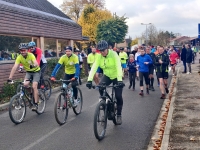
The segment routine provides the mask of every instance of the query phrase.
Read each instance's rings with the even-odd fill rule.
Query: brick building
[[[8,54],[12,51],[17,52],[19,43],[26,43],[32,41],[36,42],[37,47],[48,53],[53,55],[49,55],[53,57],[59,56],[59,52],[63,49],[64,46],[69,45],[73,46],[74,41],[81,41],[85,39],[85,37],[82,37],[82,28],[78,24],[63,13],[46,0],[0,0],[0,51],[5,50]],[[13,65],[14,61],[0,61],[0,73],[1,77],[0,82],[0,90],[3,85],[3,81],[6,81],[9,75],[11,68]],[[16,74],[15,78],[16,77],[20,77],[22,75]],[[1,58],[1,52],[0,55]]]

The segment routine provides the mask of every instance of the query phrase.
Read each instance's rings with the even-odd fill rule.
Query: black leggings
[[[147,72],[139,72],[140,84],[140,86],[143,86],[143,77],[144,77],[146,85],[149,85],[149,73]]]
[[[80,68],[80,72],[79,79],[79,84],[81,85],[82,84],[81,79],[81,74],[82,68]]]
[[[77,90],[76,85],[77,87],[78,83],[75,79],[75,81],[72,81],[73,95],[76,100],[77,98]],[[73,78],[74,78],[75,74],[65,74],[64,80],[65,78],[65,80],[69,80]]]
[[[123,105],[123,101],[122,94],[123,88],[116,88],[115,91],[115,95],[117,102],[117,115],[121,115],[121,113]],[[117,84],[117,79],[114,79],[112,80],[108,77],[104,75],[103,76],[99,84],[100,86],[103,82],[106,83],[107,86],[111,84],[112,82],[114,85]],[[100,95],[102,96],[103,94],[103,90],[99,90]]]
[[[45,63],[40,66],[41,71],[40,80],[40,84],[43,85],[44,84],[43,77],[44,79],[44,75],[47,65],[47,63]]]
[[[132,87],[135,88],[135,84],[136,72],[132,73],[129,72],[129,78],[130,86],[134,86]]]

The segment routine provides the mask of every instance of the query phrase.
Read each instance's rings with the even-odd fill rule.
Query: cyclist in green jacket
[[[104,74],[99,84],[100,86],[103,82],[107,84],[105,85],[110,85],[111,83],[119,85],[122,88],[116,88],[115,91],[115,95],[117,102],[117,123],[118,125],[122,124],[122,119],[121,114],[123,105],[123,101],[122,94],[124,84],[122,81],[122,69],[120,59],[116,52],[112,51],[113,50],[108,50],[108,44],[106,41],[102,40],[103,41],[99,41],[97,45],[97,49],[100,50],[101,54],[101,55],[98,56],[96,61],[95,62],[92,66],[91,70],[89,74],[88,81],[86,85],[89,88],[93,87],[92,86],[92,82],[94,75],[99,67],[103,70]],[[100,95],[103,95],[103,91],[100,89],[99,88]]]
[[[97,59],[100,54],[98,53],[96,53],[96,48],[94,47],[92,47],[92,53],[89,54],[87,58],[87,63],[90,65],[89,70],[90,71],[94,63]],[[94,82],[95,82],[97,86],[99,83],[99,77],[98,77],[100,70],[99,72],[100,68],[98,68],[95,74],[93,80],[94,78]]]

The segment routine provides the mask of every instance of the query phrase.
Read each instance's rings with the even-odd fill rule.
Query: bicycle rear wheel
[[[96,107],[95,113],[94,116],[94,122],[93,126],[94,132],[96,139],[101,140],[104,138],[106,132],[107,122],[107,114],[106,105],[105,101],[101,101]]]
[[[42,89],[44,92],[46,97],[46,101],[47,100],[50,98],[52,90],[50,81],[48,79],[44,79],[44,81],[43,79],[44,89]]]
[[[79,115],[81,112],[83,103],[82,92],[80,89],[80,88],[77,87],[77,92],[78,90],[77,95],[77,100],[78,102],[76,107],[74,108],[73,109],[73,110],[76,115]]]
[[[58,124],[61,125],[65,124],[68,116],[68,108],[67,103],[66,96],[65,94],[60,92],[58,95],[54,105],[54,112],[55,118]]]
[[[43,91],[39,90],[38,91],[39,95],[38,93],[39,98],[38,109],[37,108],[36,112],[39,116],[41,114],[45,111],[46,105],[46,98]]]
[[[10,101],[9,108],[9,116],[12,122],[16,124],[17,124],[21,123],[24,119],[26,114],[26,106],[25,102],[23,98],[20,98],[20,94],[17,94],[13,96]]]

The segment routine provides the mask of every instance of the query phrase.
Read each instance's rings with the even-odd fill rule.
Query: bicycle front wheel
[[[77,87],[77,92],[78,90],[77,95],[77,103],[75,108],[73,108],[74,113],[77,115],[79,115],[81,112],[83,103],[82,90],[81,92],[80,88]]]
[[[96,107],[95,113],[94,116],[94,122],[93,126],[94,132],[96,139],[101,140],[104,138],[106,132],[107,122],[107,114],[106,105],[105,101],[101,101]]]
[[[26,114],[26,106],[25,102],[23,98],[20,98],[20,94],[17,94],[13,96],[10,101],[9,108],[9,116],[12,122],[16,124],[17,124],[21,123],[24,119]]]
[[[17,85],[16,92],[17,95],[20,91],[20,89],[21,85],[19,85],[21,84]]]
[[[44,85],[44,91],[46,98],[46,100],[50,100],[49,99],[51,95],[52,90],[50,81],[48,79],[44,79],[43,81]]]
[[[38,93],[39,99],[38,107],[36,111],[36,112],[39,116],[41,114],[45,111],[46,105],[46,98],[43,91],[39,90],[38,89],[39,95]]]
[[[117,123],[117,104],[115,100],[113,107],[113,114],[114,112],[113,117],[113,122],[115,125],[119,125]]]
[[[54,105],[54,112],[55,118],[58,124],[61,125],[65,124],[68,116],[68,108],[67,103],[66,96],[65,94],[60,92],[58,95]]]

